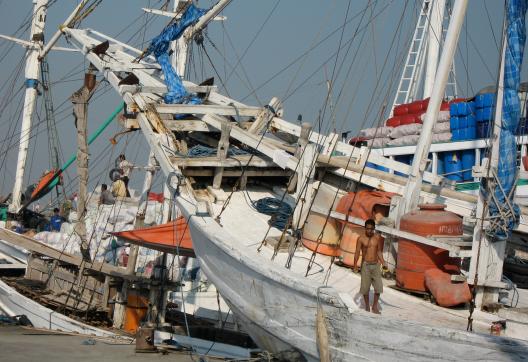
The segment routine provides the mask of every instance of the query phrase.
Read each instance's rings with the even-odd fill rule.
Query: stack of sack
[[[393,129],[389,136],[392,140],[387,143],[388,146],[399,146],[416,145],[418,142],[429,101],[429,99],[425,99],[406,104],[399,105],[394,108],[394,116],[387,120],[386,124],[392,126]],[[432,143],[447,142],[451,140],[451,136],[449,124],[449,103],[443,102],[440,109],[437,122],[433,130]]]
[[[383,126],[379,127],[364,129],[359,132],[359,138],[360,138],[367,143],[367,146],[375,148],[381,148],[385,147],[390,140],[389,136],[393,127]]]

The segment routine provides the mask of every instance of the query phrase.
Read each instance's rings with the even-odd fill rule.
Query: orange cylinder
[[[398,240],[398,249],[396,273],[396,280],[397,286],[405,289],[424,292],[426,289],[424,278],[425,271],[429,269],[438,269],[450,274],[458,274],[460,271],[460,258],[451,258],[447,250],[403,239]],[[421,204],[417,210],[414,210],[403,216],[400,221],[400,230],[407,231],[421,236],[440,235],[448,235],[459,236],[463,234],[463,228],[462,219],[455,214],[444,210],[446,205],[438,204]]]
[[[148,299],[138,294],[134,291],[130,290],[127,300],[127,304],[125,310],[125,319],[123,329],[130,333],[136,333],[142,321],[145,317],[148,311]]]
[[[340,250],[341,260],[343,264],[347,265],[352,267],[353,265],[357,242],[364,229],[363,227],[352,224],[347,224],[344,228],[342,237],[339,249]],[[361,264],[361,255],[358,260],[358,266],[362,265]]]
[[[331,256],[339,256],[339,249],[338,245],[339,241],[339,231],[335,219],[330,218],[326,222],[326,215],[319,214],[311,212],[308,216],[307,221],[303,229],[302,242],[305,247],[320,254]]]

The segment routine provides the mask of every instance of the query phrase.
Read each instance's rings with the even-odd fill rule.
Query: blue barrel
[[[453,103],[449,105],[450,115],[450,117],[458,116],[458,108],[456,103]]]
[[[474,125],[473,127],[468,127],[466,130],[466,134],[467,140],[472,140],[477,139],[477,129]]]
[[[495,101],[495,94],[491,93],[486,93],[488,94],[481,94],[477,96],[476,95],[475,104],[477,108],[482,108],[491,107],[494,105]]]
[[[460,102],[462,103],[457,103],[457,115],[460,116],[466,116],[471,114],[474,113],[475,108],[473,102]]]
[[[463,117],[459,117],[458,124],[458,129],[463,129],[468,127],[468,125],[467,116],[461,116]]]
[[[461,171],[462,169],[462,161],[458,152],[451,152],[444,152],[444,166],[446,177],[451,180],[458,181],[463,181],[463,176]]]
[[[472,168],[475,164],[475,151],[471,149],[470,150],[466,150],[462,151],[462,161],[463,177],[464,181],[471,181],[473,180],[472,173]]]
[[[459,125],[459,117],[457,116],[451,116],[450,119],[450,130],[452,131],[460,128]]]
[[[451,140],[452,141],[459,141],[461,140],[460,129],[453,129],[455,130],[451,130],[452,135]]]
[[[485,107],[487,108],[482,108],[481,111],[482,112],[481,119],[483,121],[492,120],[494,115],[493,114],[493,108],[491,107]]]
[[[467,116],[466,115],[466,119],[467,127],[476,127],[476,118],[474,114],[472,114]]]

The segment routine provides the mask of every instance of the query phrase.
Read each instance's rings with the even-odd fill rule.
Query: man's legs
[[[365,293],[363,296],[365,304],[365,310],[368,312],[370,312],[369,295],[368,291],[366,295]]]
[[[380,314],[378,301],[380,296],[380,293],[374,293],[374,298],[372,308],[372,312],[376,314]]]

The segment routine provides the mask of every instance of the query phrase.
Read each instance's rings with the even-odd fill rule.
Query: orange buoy
[[[451,258],[447,250],[403,239],[398,240],[398,249],[396,273],[396,280],[397,286],[405,289],[424,292],[426,289],[424,278],[425,271],[429,269],[437,269],[450,274],[458,274],[460,271],[460,258]],[[417,210],[414,210],[403,216],[400,221],[400,230],[407,231],[419,235],[425,236],[436,235],[448,235],[459,236],[463,234],[463,228],[462,219],[455,214],[444,210],[446,206],[442,204],[421,204]]]
[[[354,259],[356,248],[357,242],[364,229],[363,227],[352,224],[348,224],[344,227],[339,249],[342,263],[348,266],[353,266]],[[357,266],[361,266],[361,256],[359,256],[358,262]]]
[[[321,254],[331,256],[339,256],[339,250],[338,245],[339,241],[339,231],[335,219],[329,217],[327,222],[326,219],[326,215],[319,214],[314,212],[310,212],[303,230],[302,240],[304,247]]]

